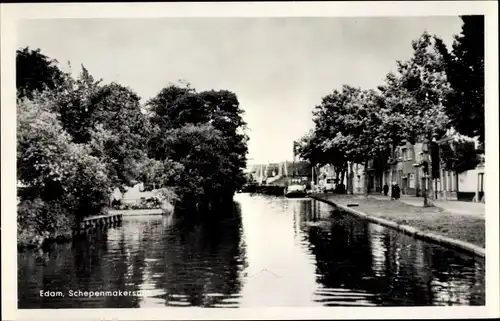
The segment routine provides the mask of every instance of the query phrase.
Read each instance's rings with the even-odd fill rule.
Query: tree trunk
[[[427,192],[427,182],[428,178],[426,173],[424,173],[422,191],[422,193],[424,201],[424,207],[430,206],[429,205],[429,204]]]
[[[427,161],[428,167],[427,173],[424,173],[424,186],[423,190],[424,202],[424,207],[428,207],[433,205],[432,204],[429,197],[433,198],[432,197],[432,169],[431,148],[430,139],[427,139],[426,143],[425,161]]]
[[[348,162],[348,178],[347,182],[348,188],[348,193],[353,194],[354,190],[353,185],[353,177],[354,175],[353,170],[353,166],[352,162]]]
[[[391,145],[391,150],[390,154],[391,162],[389,169],[389,181],[387,182],[389,187],[388,195],[392,198],[392,190],[393,174],[393,170],[394,166],[393,161],[395,157],[395,146],[393,145]]]
[[[368,160],[365,160],[364,165],[364,194],[366,198],[368,195],[368,184],[369,180],[368,169]]]
[[[434,198],[432,199],[436,200],[438,199],[437,194],[438,192],[437,179],[434,179]]]

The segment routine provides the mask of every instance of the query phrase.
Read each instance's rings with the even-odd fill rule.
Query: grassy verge
[[[344,206],[351,201],[360,204],[355,209],[372,216],[381,218],[395,222],[398,224],[408,225],[424,232],[428,232],[437,234],[454,239],[474,244],[478,246],[485,247],[485,220],[481,218],[451,213],[435,207],[430,207],[426,208],[417,206],[408,205],[399,201],[381,200],[348,195],[333,195],[315,194],[320,197]]]

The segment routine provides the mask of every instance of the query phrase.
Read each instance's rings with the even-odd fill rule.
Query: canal
[[[69,244],[55,244],[43,251],[18,253],[18,308],[122,308],[190,306],[213,307],[242,307],[381,306],[480,305],[485,305],[485,282],[484,261],[418,240],[333,210],[329,205],[310,199],[289,199],[259,195],[237,194],[233,204],[213,215],[221,218],[217,222],[188,220],[178,216],[125,217],[121,226],[91,235],[85,239]],[[70,291],[140,291],[138,296],[105,295],[89,298],[70,295]],[[59,291],[65,296],[49,297],[39,296],[41,291]]]

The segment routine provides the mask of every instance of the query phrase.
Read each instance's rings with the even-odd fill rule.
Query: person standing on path
[[[383,190],[384,196],[388,196],[389,186],[388,187],[387,183],[383,186]]]
[[[397,183],[396,183],[394,187],[393,195],[396,200],[398,200],[400,197],[400,188]]]

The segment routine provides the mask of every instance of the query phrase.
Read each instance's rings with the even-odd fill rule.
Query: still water
[[[234,205],[216,212],[222,219],[218,224],[183,219],[179,216],[161,217],[125,217],[121,226],[98,233],[71,244],[56,244],[44,252],[27,252],[18,254],[18,286],[19,308],[128,308],[172,306],[231,307],[252,307],[275,306],[287,307],[336,306],[418,306],[441,305],[485,305],[485,285],[484,262],[395,232],[332,210],[329,205],[309,199],[288,199],[258,195],[237,194]],[[70,296],[70,291],[144,291],[138,296],[120,296],[80,297]],[[60,291],[65,297],[40,297],[40,291]]]

